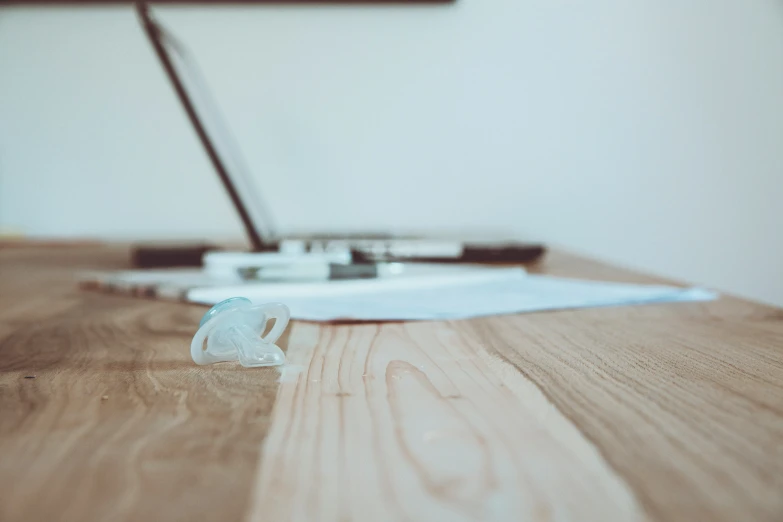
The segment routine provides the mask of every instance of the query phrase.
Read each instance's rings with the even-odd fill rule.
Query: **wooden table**
[[[78,269],[126,267],[127,250],[116,247],[20,246],[0,248],[0,521],[182,520],[455,521],[783,520],[783,311],[728,297],[709,303],[673,304],[541,313],[450,322],[332,325],[294,322],[281,343],[292,365],[287,369],[247,369],[231,364],[197,367],[189,359],[189,341],[205,308],[79,291],[73,281]],[[624,281],[652,281],[646,278],[561,254],[553,254],[537,268],[545,273]]]

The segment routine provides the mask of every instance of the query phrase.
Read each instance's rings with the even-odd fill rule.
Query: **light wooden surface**
[[[285,370],[247,370],[231,364],[197,368],[189,359],[189,341],[205,308],[78,291],[73,280],[76,270],[126,267],[127,250],[95,246],[49,248],[17,245],[0,249],[0,520],[165,520],[482,521],[783,520],[783,311],[730,298],[714,302],[566,311],[449,322],[327,325],[294,322],[282,342],[290,361]],[[626,281],[653,280],[561,254],[552,254],[537,270],[553,274]]]

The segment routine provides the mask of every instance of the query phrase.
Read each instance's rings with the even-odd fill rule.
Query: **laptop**
[[[137,1],[135,6],[141,24],[215,171],[241,220],[252,250],[256,252],[324,252],[349,250],[356,261],[388,261],[462,263],[522,263],[534,261],[543,255],[546,249],[540,244],[483,241],[472,243],[455,240],[420,237],[395,237],[384,233],[283,236],[276,234],[273,220],[260,192],[242,161],[242,157],[221,117],[193,58],[185,46],[167,29],[154,18],[147,2]]]

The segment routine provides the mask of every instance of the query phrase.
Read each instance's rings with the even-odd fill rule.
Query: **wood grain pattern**
[[[228,365],[212,367],[208,372],[192,364],[187,346],[204,308],[79,292],[74,283],[74,269],[98,265],[108,267],[125,265],[126,249],[0,249],[0,520],[237,520],[244,512],[260,444],[266,431],[276,392],[278,374],[272,368],[259,372]]]
[[[481,521],[548,520],[640,520],[642,514],[626,484],[607,466],[594,446],[550,404],[544,395],[512,366],[488,354],[480,345],[447,325],[412,323],[335,327],[302,326],[296,330],[288,347],[291,361],[307,367],[294,382],[283,382],[261,465],[252,520],[426,520]]]
[[[760,328],[746,320],[699,321],[693,318],[677,320],[665,315],[662,320],[598,320],[588,324],[571,311],[556,317],[492,319],[461,326],[484,341],[490,353],[513,365],[547,394],[550,401],[597,445],[607,462],[628,482],[651,518],[662,520],[782,520],[783,507],[783,322],[777,320],[774,328]]]
[[[783,311],[731,298],[719,301],[543,313],[450,322],[326,325],[293,322],[285,342],[290,364],[281,376],[275,369],[247,370],[232,364],[196,368],[189,360],[188,343],[204,308],[77,291],[74,283],[77,270],[125,268],[127,248],[94,246],[0,246],[0,520],[455,520],[727,520],[783,520]],[[534,270],[561,275],[635,282],[659,281],[555,252]]]

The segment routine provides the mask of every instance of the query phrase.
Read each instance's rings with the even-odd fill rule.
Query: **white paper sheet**
[[[192,289],[187,293],[188,300],[211,305],[226,298],[241,295],[259,303],[278,301],[290,306],[293,318],[314,321],[353,320],[441,320],[548,310],[668,302],[713,300],[717,294],[703,289],[652,285],[640,285],[590,281],[531,275],[527,275],[522,269],[497,269],[486,271],[470,271],[419,278],[369,280],[299,284],[264,284]]]

